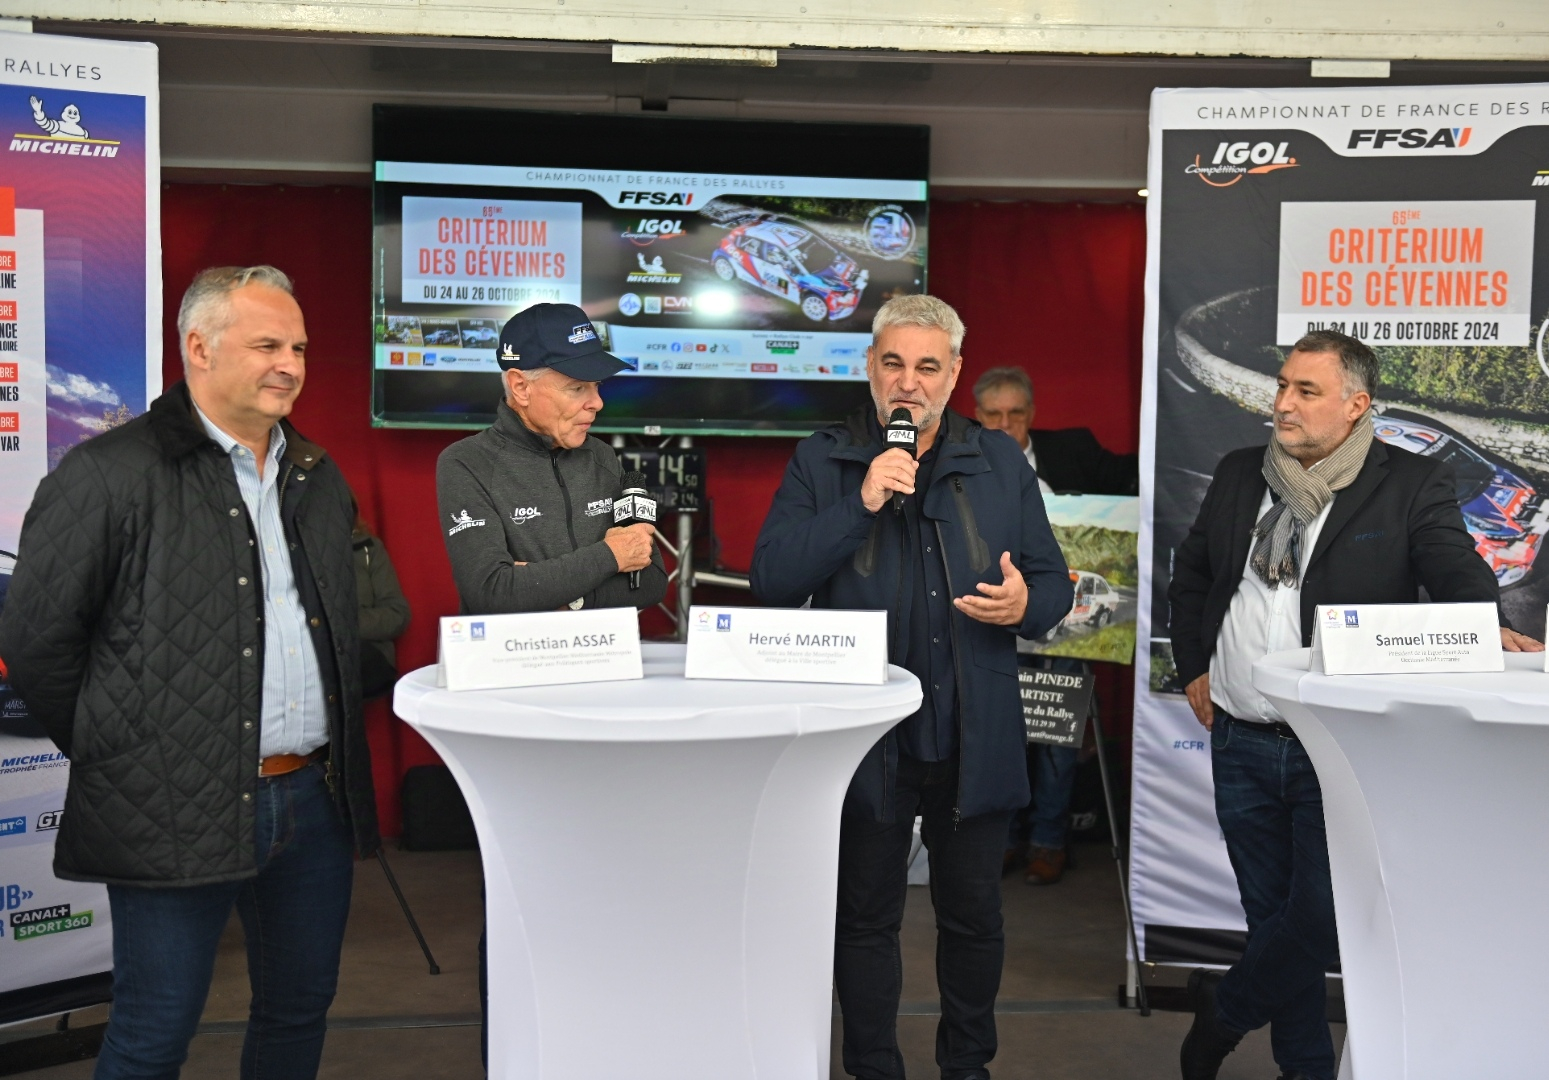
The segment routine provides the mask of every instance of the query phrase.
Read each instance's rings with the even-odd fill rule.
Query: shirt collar
[[[206,432],[221,448],[228,455],[232,454],[241,444],[213,423],[195,401],[193,407]],[[276,424],[271,428],[268,459],[277,462],[285,451],[286,441],[281,425]]]

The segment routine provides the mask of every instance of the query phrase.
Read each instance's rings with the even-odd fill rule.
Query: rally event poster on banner
[[[1043,497],[1050,524],[1069,568],[1073,591],[1072,609],[1057,626],[1037,640],[1019,639],[1018,652],[1129,664],[1134,658],[1138,575],[1137,537],[1140,501],[1134,496],[1053,494]]]
[[[1218,460],[1231,449],[1267,443],[1277,368],[1298,337],[1315,328],[1334,328],[1372,345],[1382,366],[1375,406],[1378,439],[1452,465],[1464,522],[1501,585],[1504,610],[1517,628],[1541,638],[1549,590],[1549,368],[1549,249],[1536,235],[1549,203],[1549,85],[1498,85],[1277,90],[1157,90],[1152,98],[1142,425],[1139,604],[1134,762],[1132,887],[1142,958],[1158,963],[1230,962],[1241,948],[1246,926],[1214,812],[1208,737],[1186,705],[1172,659],[1166,595],[1172,556],[1193,521]]]
[[[159,103],[156,49],[151,45],[0,32],[0,272],[0,607],[16,565],[21,522],[39,481],[74,446],[143,412],[160,387]],[[0,657],[0,1023],[67,1009],[90,997],[111,965],[111,930],[105,890],[101,886],[57,880],[50,869],[70,764],[28,717],[22,699],[10,692]]]

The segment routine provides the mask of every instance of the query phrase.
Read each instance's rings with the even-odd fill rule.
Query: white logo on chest
[[[525,508],[519,507],[512,512],[511,519],[516,525],[521,525],[534,518],[542,516],[541,512],[535,507],[529,507]]]
[[[589,501],[584,514],[589,517],[593,517],[611,514],[613,507],[613,499],[610,497],[605,499]]]

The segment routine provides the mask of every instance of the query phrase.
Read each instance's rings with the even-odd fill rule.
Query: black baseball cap
[[[593,325],[581,308],[571,304],[539,303],[524,309],[506,322],[500,336],[496,359],[503,370],[517,369],[525,371],[550,367],[570,378],[586,382],[599,382],[624,370],[629,366],[605,350]]]

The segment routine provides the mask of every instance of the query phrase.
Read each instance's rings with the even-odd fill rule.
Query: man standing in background
[[[977,419],[988,429],[1003,431],[1016,441],[1037,474],[1042,492],[1133,495],[1138,488],[1137,455],[1118,455],[1102,447],[1088,428],[1036,431],[1029,429],[1035,416],[1035,396],[1031,380],[1023,368],[1006,366],[988,369],[974,384]],[[1066,869],[1070,811],[1080,748],[1032,744],[1027,751],[1033,799],[1027,810],[1014,818],[1005,859],[1007,871],[1022,863],[1027,885],[1057,885]],[[1054,659],[1054,663],[1081,669],[1080,661]]]

